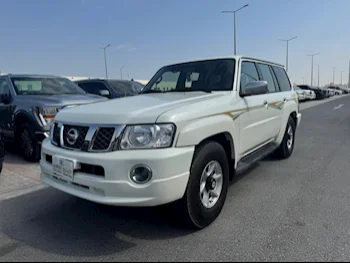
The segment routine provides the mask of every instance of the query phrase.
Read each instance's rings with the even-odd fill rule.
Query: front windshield
[[[145,87],[142,93],[145,94],[155,92],[181,92],[202,91],[206,92],[217,91],[228,91],[232,90],[234,77],[235,65],[235,59],[218,59],[214,60],[201,61],[179,64],[173,65],[165,67],[158,71],[155,75]]]
[[[15,77],[11,79],[12,83],[18,95],[53,95],[76,94],[86,94],[86,92],[76,85],[67,79],[63,78],[48,78],[42,77],[44,78],[24,77]]]
[[[300,88],[295,86],[294,89],[295,90],[300,91],[302,89]]]

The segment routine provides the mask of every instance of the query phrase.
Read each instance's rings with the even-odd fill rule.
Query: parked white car
[[[297,93],[299,101],[305,101],[307,99],[306,92],[308,90],[304,90],[296,86],[293,87],[293,88],[296,93]]]
[[[316,99],[316,93],[314,91],[310,90],[305,90],[306,94],[306,99],[308,100],[312,100]]]
[[[177,215],[191,227],[204,228],[213,222],[219,215],[224,205],[228,190],[230,176],[246,169],[255,162],[272,153],[281,158],[287,158],[292,154],[294,147],[295,131],[301,120],[297,95],[292,89],[290,81],[282,65],[255,59],[236,56],[229,58],[195,61],[167,66],[160,69],[145,87],[141,95],[68,109],[61,111],[56,115],[49,138],[42,143],[41,170],[41,178],[47,184],[57,189],[78,197],[102,204],[121,206],[156,206],[164,204],[173,203]]]

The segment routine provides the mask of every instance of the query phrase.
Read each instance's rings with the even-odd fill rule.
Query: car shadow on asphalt
[[[73,197],[49,188],[2,202],[0,204],[1,215],[0,220],[0,228],[3,233],[13,240],[38,250],[66,256],[85,257],[92,257],[112,254],[122,252],[150,240],[156,240],[176,238],[194,233],[194,231],[185,228],[175,219],[168,206],[153,208],[126,208],[106,206],[93,203]]]

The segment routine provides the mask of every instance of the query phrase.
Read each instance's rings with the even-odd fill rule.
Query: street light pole
[[[316,65],[318,68],[318,87],[320,87],[320,65]]]
[[[313,66],[314,68],[313,62],[314,56],[321,54],[319,53],[314,53],[316,54],[311,54],[306,56],[311,56],[312,57],[311,72],[311,87],[313,84]]]
[[[108,79],[107,63],[106,54],[106,49],[111,46],[110,44],[102,48],[104,50],[104,54],[105,66],[106,79]]]
[[[289,39],[284,40],[286,39],[279,39],[279,40],[287,43],[287,47],[286,62],[286,70],[288,73],[288,66],[289,50],[289,42],[297,38],[297,36]]]
[[[236,41],[236,13],[242,9],[249,6],[249,4],[246,4],[246,5],[234,11],[222,11],[222,13],[233,13],[234,15],[234,55],[238,54],[236,52],[236,46],[237,48]]]
[[[336,67],[333,67],[333,85],[335,85],[335,71]]]
[[[125,66],[123,66],[120,68],[121,80],[123,80],[123,72],[122,71]]]
[[[339,71],[341,72],[341,85],[343,85],[342,81],[343,71]]]

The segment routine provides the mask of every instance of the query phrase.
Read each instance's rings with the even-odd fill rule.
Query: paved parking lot
[[[211,226],[203,231],[193,232],[181,228],[167,212],[166,208],[148,209],[135,209],[108,207],[84,201],[49,188],[0,202],[0,261],[126,261],[188,261],[242,261],[350,261],[350,195],[348,190],[350,183],[350,139],[350,96],[339,98],[332,98],[320,106],[318,102],[302,103],[303,119],[297,134],[297,139],[294,154],[289,160],[279,161],[269,158],[261,162],[248,172],[235,178],[230,188],[227,201],[220,218]],[[16,156],[6,160],[4,178],[8,177],[13,169],[31,183],[40,183],[34,173],[38,174],[37,165],[17,165]],[[35,171],[28,177],[22,167]]]

